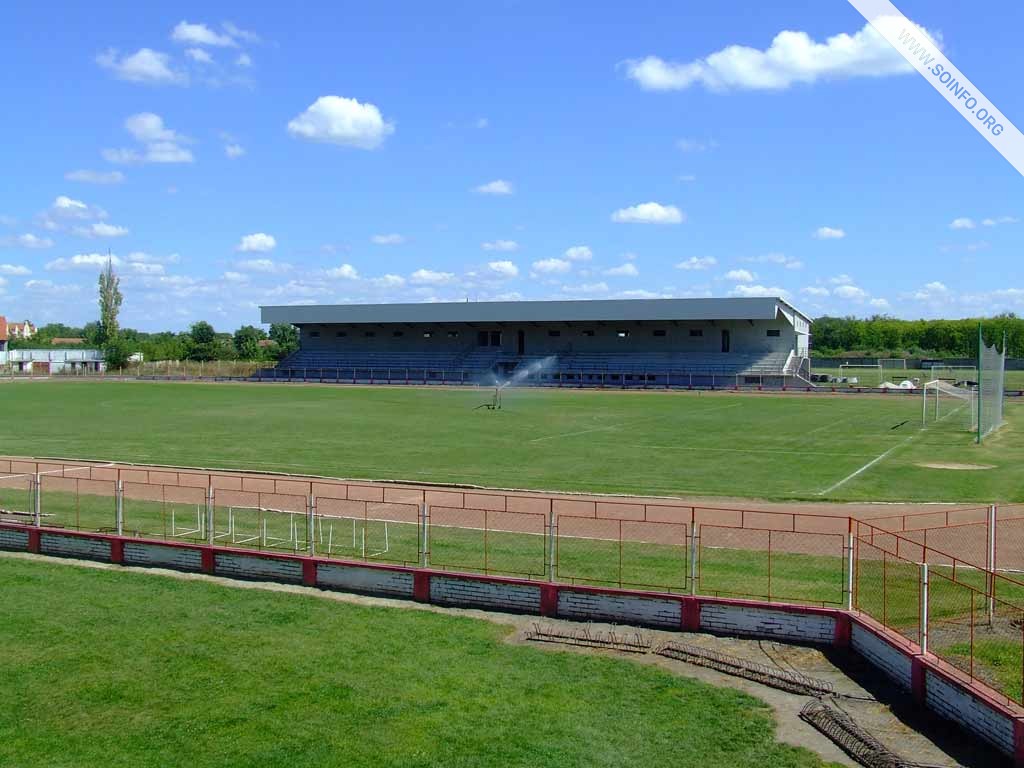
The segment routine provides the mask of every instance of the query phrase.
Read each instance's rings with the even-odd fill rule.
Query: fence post
[[[926,562],[921,564],[921,591],[920,642],[921,650],[922,654],[928,654],[928,648],[929,584],[928,564]]]
[[[123,535],[123,481],[119,478],[116,483],[115,498],[115,528],[118,536]]]
[[[421,542],[420,561],[420,566],[427,569],[430,565],[429,549],[430,543],[429,528],[430,530],[430,517],[428,504],[425,501],[420,508]]]
[[[214,500],[214,490],[211,482],[209,483],[206,492],[206,508],[207,530],[207,543],[212,546],[215,541],[214,518],[215,507]]]
[[[986,560],[986,588],[987,596],[986,603],[987,619],[990,627],[993,623],[995,608],[995,595],[996,581],[994,576],[996,569],[996,541],[997,519],[997,508],[994,504],[989,506],[988,513]]]
[[[34,527],[41,527],[41,481],[40,474],[36,472],[32,481],[33,487],[33,511]]]
[[[690,578],[690,595],[696,595],[697,585],[697,563],[699,547],[699,525],[691,521],[689,578]]]
[[[553,509],[549,507],[548,518],[548,582],[555,582],[557,569],[556,565],[557,541],[557,516]]]
[[[307,536],[308,554],[313,557],[316,553],[315,546],[316,520],[316,496],[311,492],[307,501]]]
[[[854,536],[853,532],[848,532],[847,539],[847,562],[846,567],[847,571],[846,576],[846,608],[849,612],[853,610],[854,584],[854,565],[855,561]]]

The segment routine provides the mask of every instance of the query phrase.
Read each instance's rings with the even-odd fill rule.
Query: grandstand
[[[514,377],[517,383],[632,386],[769,383],[807,374],[810,319],[781,298],[731,298],[723,299],[686,299],[433,303],[418,304],[262,306],[263,323],[289,323],[300,328],[300,349],[264,375],[273,378],[310,378],[362,382],[493,383]]]

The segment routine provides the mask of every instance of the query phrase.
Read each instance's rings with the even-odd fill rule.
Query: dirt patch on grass
[[[978,471],[994,469],[994,465],[948,462],[927,462],[923,463],[917,463],[916,466],[924,468],[933,469],[961,471]]]

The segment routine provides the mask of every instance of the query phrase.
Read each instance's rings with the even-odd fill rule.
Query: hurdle
[[[194,537],[204,538],[206,529],[204,509],[201,504],[196,504],[196,520],[195,527],[183,527],[179,529],[176,520],[175,506],[171,505],[171,536],[178,538]]]
[[[362,517],[356,517],[325,515],[317,515],[316,523],[317,529],[316,533],[318,543],[322,551],[329,557],[333,555],[335,550],[335,522],[339,523],[339,527],[345,521],[351,520],[352,524],[351,541],[351,551],[363,559],[381,556],[390,553],[390,533],[388,520],[369,520]],[[366,531],[366,523],[383,523],[383,549],[367,552]],[[325,540],[325,520],[327,520],[326,531],[326,543]],[[338,535],[344,535],[340,530]]]

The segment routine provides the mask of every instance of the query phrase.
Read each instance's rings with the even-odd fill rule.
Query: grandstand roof
[[[441,323],[588,322],[654,321],[774,320],[781,316],[797,315],[809,323],[809,318],[780,297],[751,298],[636,299],[626,300],[523,301],[371,304],[261,306],[261,315],[263,323],[289,323],[295,325],[324,324]]]

